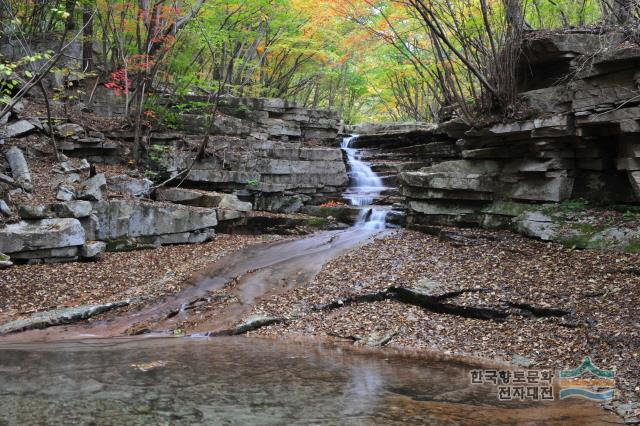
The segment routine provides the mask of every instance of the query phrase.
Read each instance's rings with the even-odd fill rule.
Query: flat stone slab
[[[179,234],[186,233],[214,228],[218,223],[215,209],[208,209],[178,205],[160,205],[132,200],[111,200],[94,203],[94,209],[100,225],[97,240],[113,240],[132,237],[159,236],[170,234]]]
[[[14,123],[13,123],[5,128],[2,132],[5,137],[12,138],[19,137],[28,133],[36,129],[37,128],[33,124],[26,120],[20,120]]]
[[[0,326],[0,335],[19,332],[34,329],[41,329],[53,326],[68,324],[86,319],[104,312],[117,308],[127,306],[133,302],[130,298],[126,300],[103,304],[89,305],[77,307],[59,309],[43,312],[36,313],[27,318],[13,321],[4,324]]]
[[[9,254],[18,252],[58,248],[76,246],[82,246],[85,242],[85,232],[78,220],[73,218],[65,218],[63,219],[46,219],[30,221],[23,221],[0,228],[0,252]]]

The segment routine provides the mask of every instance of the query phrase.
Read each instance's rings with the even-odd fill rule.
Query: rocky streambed
[[[637,416],[638,386],[638,303],[632,298],[640,280],[637,270],[638,255],[574,250],[555,244],[529,240],[507,232],[444,229],[436,236],[407,231],[367,232],[353,227],[347,230],[324,232],[307,237],[260,243],[261,237],[229,237],[230,251],[211,254],[210,260],[218,259],[200,274],[183,278],[171,289],[127,307],[100,314],[79,323],[9,334],[0,337],[0,343],[71,340],[129,335],[210,337],[241,334],[292,339],[311,337],[358,347],[385,347],[425,354],[435,352],[449,356],[474,356],[532,369],[573,367],[585,356],[591,356],[599,366],[617,371],[617,399],[610,408],[632,423]],[[237,251],[235,244],[252,244]]]

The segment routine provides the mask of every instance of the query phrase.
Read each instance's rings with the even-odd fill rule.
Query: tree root
[[[464,306],[443,302],[466,293],[472,293],[486,291],[485,289],[468,289],[436,295],[422,293],[416,290],[403,287],[392,286],[380,292],[355,295],[313,307],[312,311],[329,311],[355,304],[391,300],[406,304],[420,307],[435,313],[441,313],[482,320],[502,321],[511,315],[518,315],[532,317],[561,317],[571,314],[569,310],[550,308],[541,308],[526,304],[506,302],[506,308]]]

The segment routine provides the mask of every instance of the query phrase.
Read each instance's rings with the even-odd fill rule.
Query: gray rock
[[[541,212],[533,211],[535,212],[526,212],[519,216],[515,219],[516,225],[516,229],[522,234],[547,241],[551,241],[557,238],[560,227],[558,224],[554,223],[553,219]]]
[[[284,195],[263,195],[256,200],[256,210],[261,210],[284,213],[294,213],[300,211],[304,206],[306,202],[310,200],[310,197],[303,195],[286,196]]]
[[[54,129],[57,135],[61,137],[66,138],[72,137],[78,135],[82,135],[86,132],[83,127],[77,124],[73,123],[65,123],[63,124],[57,125]]]
[[[248,212],[252,210],[252,204],[248,202],[244,202],[239,200],[237,196],[230,194],[219,194],[220,198],[220,203],[216,206],[220,209],[223,209],[241,212]]]
[[[23,219],[43,219],[52,217],[53,215],[49,205],[33,205],[19,204],[17,208],[19,216]]]
[[[91,214],[90,216],[79,219],[80,222],[85,232],[86,239],[90,241],[97,240],[100,232],[100,223],[97,216],[95,214]]]
[[[154,237],[150,239],[143,239],[143,242],[158,246],[162,245],[185,244],[197,244],[206,242],[213,238],[215,234],[215,230],[211,228],[210,229],[206,229],[174,234],[165,234]]]
[[[29,123],[31,123],[36,128],[41,131],[45,131],[45,127],[42,123],[38,118],[33,117],[28,119]]]
[[[20,101],[19,101],[15,103],[11,109],[11,112],[17,116],[19,116],[24,111],[25,107],[25,106],[24,102]]]
[[[159,188],[155,193],[156,200],[161,201],[166,201],[178,204],[188,205],[200,207],[207,207],[212,208],[217,206],[220,200],[216,193],[179,188]]]
[[[151,187],[153,183],[151,180],[145,178],[139,179],[124,175],[119,175],[108,178],[108,185],[111,190],[118,192],[124,195],[128,195],[136,197],[149,197]]]
[[[80,223],[77,219],[44,219],[33,221],[23,221],[14,224],[10,224],[5,227],[0,229],[0,252],[9,254],[19,252],[53,248],[57,248],[83,245],[85,241],[85,233]]]
[[[430,279],[425,278],[418,281],[413,285],[413,289],[418,293],[423,294],[429,296],[437,296],[442,285],[438,282]]]
[[[56,195],[56,199],[60,201],[70,201],[75,199],[76,197],[75,189],[72,187],[68,185],[60,185],[58,188]]]
[[[58,217],[63,218],[84,218],[90,216],[92,212],[92,206],[90,202],[86,201],[70,201],[63,203],[58,203],[53,205],[52,209]]]
[[[27,318],[6,323],[0,326],[0,335],[18,332],[33,329],[40,329],[59,325],[68,324],[89,318],[104,312],[117,308],[127,306],[133,301],[125,300],[111,303],[81,306],[79,307],[58,309],[50,311],[36,313]]]
[[[107,244],[103,242],[99,241],[88,241],[81,247],[81,256],[86,259],[94,259],[98,258],[101,254],[105,252],[107,248]]]
[[[8,205],[5,201],[0,199],[0,214],[1,214],[8,217],[12,215],[12,211]]]
[[[12,176],[16,183],[26,190],[30,192],[32,188],[32,182],[29,167],[24,155],[20,149],[16,147],[11,147],[5,154],[6,157],[12,172]]]
[[[21,120],[7,126],[2,132],[4,137],[11,138],[16,138],[27,134],[31,132],[36,129],[36,126],[29,121],[25,120]]]
[[[79,248],[76,246],[67,247],[25,251],[11,254],[13,260],[20,260],[49,259],[47,260],[56,259],[60,261],[67,260],[73,261],[76,260],[79,253]]]
[[[103,196],[103,190],[106,188],[107,184],[106,178],[104,174],[100,173],[86,180],[82,183],[77,195],[77,199],[92,201],[98,201],[102,200]]]
[[[158,236],[168,234],[177,234],[213,228],[218,224],[215,210],[175,205],[176,206],[165,206],[133,200],[110,200],[94,204],[94,211],[99,221],[99,234],[97,240],[114,240],[127,237]]]
[[[63,173],[78,173],[84,171],[89,170],[90,166],[89,162],[85,159],[71,159],[62,162],[56,167]]]
[[[79,182],[81,179],[80,175],[74,172],[66,174],[58,174],[54,175],[51,179],[51,186],[57,187],[62,184],[66,184],[68,185]]]
[[[156,193],[156,200],[167,201],[179,204],[218,209],[218,220],[222,221],[236,219],[243,217],[245,213],[252,210],[252,204],[247,202],[240,201],[236,195],[214,192],[199,191],[179,188],[160,188]]]

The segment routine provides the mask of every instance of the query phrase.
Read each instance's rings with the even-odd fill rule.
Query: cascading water
[[[360,150],[351,147],[359,136],[355,135],[350,137],[345,137],[342,142],[341,147],[346,153],[351,172],[350,177],[351,186],[344,192],[343,196],[350,201],[351,205],[363,207],[355,225],[366,229],[377,230],[384,229],[386,225],[386,218],[388,211],[384,209],[378,208],[372,205],[385,188],[380,177],[371,169],[370,165],[360,159],[362,156]],[[372,206],[367,209],[366,206]]]

